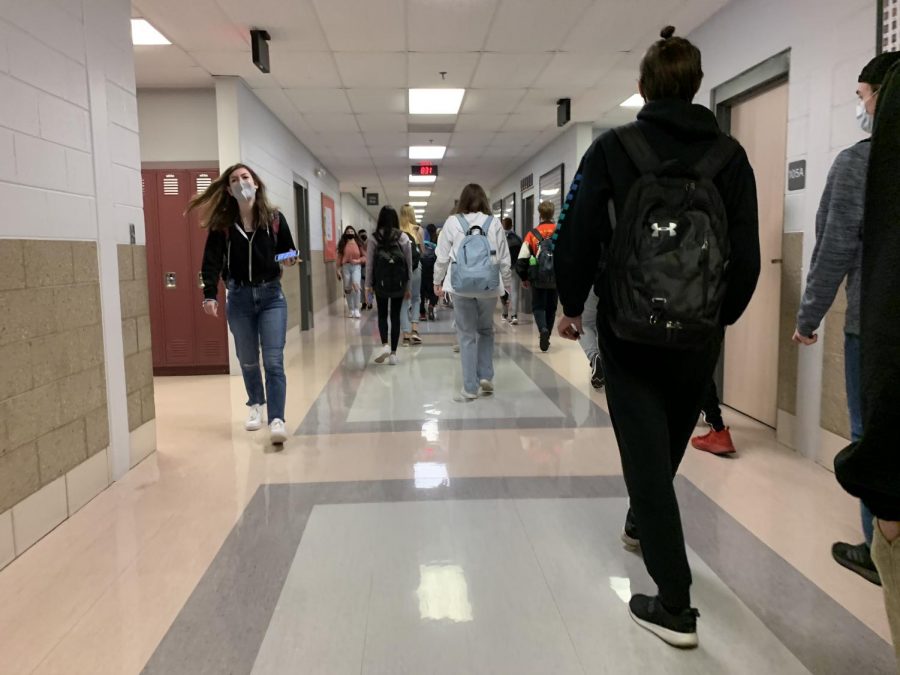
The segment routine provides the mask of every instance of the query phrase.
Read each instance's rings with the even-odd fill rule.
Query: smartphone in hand
[[[276,262],[282,262],[294,258],[298,257],[299,253],[295,250],[291,250],[284,253],[278,254],[274,257]]]

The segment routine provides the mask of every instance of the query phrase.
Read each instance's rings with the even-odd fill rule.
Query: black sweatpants
[[[532,298],[532,309],[536,324],[540,332],[549,331],[552,333],[554,327],[558,301],[558,295],[556,289],[541,289],[531,286]]]
[[[378,325],[382,344],[388,344],[388,314],[390,311],[390,344],[392,352],[396,352],[399,341],[401,325],[400,322],[400,314],[403,301],[403,297],[391,298],[384,296],[376,295],[378,318]]]
[[[716,431],[720,431],[724,430],[725,426],[716,384],[714,379],[711,379],[701,402],[701,408],[704,417],[704,421]]]
[[[601,352],[606,375],[607,401],[620,452],[624,476],[647,570],[658,586],[660,599],[667,608],[677,612],[690,606],[691,571],[688,564],[680,513],[673,482],[698,418],[702,398],[711,380],[721,345],[721,335],[701,351],[674,351],[622,342],[615,337],[606,322],[601,319],[599,323]]]

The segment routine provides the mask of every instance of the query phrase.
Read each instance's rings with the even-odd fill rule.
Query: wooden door
[[[727,330],[724,353],[724,380],[723,403],[774,428],[776,423],[778,374],[779,340],[790,338],[780,333],[781,267],[784,212],[788,87],[786,83],[763,92],[731,108],[731,134],[744,145],[756,176],[759,208],[759,226],[762,268],[756,292],[747,310],[738,323]]]

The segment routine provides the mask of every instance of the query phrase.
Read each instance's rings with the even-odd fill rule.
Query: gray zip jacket
[[[816,242],[797,321],[798,330],[805,336],[810,336],[818,329],[835,298],[842,281],[847,278],[847,306],[845,329],[847,334],[860,335],[860,278],[862,259],[862,231],[867,173],[871,144],[867,139],[843,151],[836,159],[829,174],[816,219]]]

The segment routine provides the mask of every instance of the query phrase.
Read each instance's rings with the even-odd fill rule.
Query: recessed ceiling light
[[[409,146],[409,159],[416,160],[439,160],[443,158],[446,151],[446,146],[438,146],[431,145],[427,146]]]
[[[134,46],[161,45],[169,45],[172,43],[145,19],[131,19],[132,33],[132,41]]]
[[[640,94],[634,94],[620,104],[620,107],[627,108],[642,108],[645,102],[643,98]]]
[[[548,197],[557,195],[560,191],[559,187],[553,189],[546,189],[541,191],[541,195],[543,196],[547,196]]]
[[[427,206],[428,202],[426,201],[413,201],[409,202],[409,204],[414,207],[423,207]]]
[[[433,176],[419,176],[409,175],[409,183],[432,183],[436,182],[437,177],[432,175]]]
[[[409,89],[409,114],[452,115],[456,115],[460,108],[463,97],[466,89]]]
[[[426,190],[409,190],[409,197],[430,197],[432,191]]]

